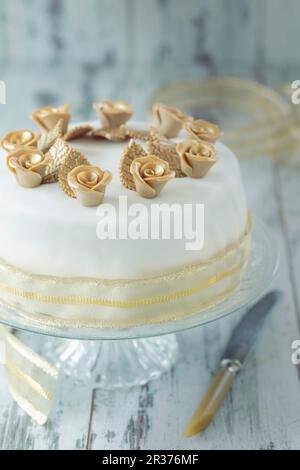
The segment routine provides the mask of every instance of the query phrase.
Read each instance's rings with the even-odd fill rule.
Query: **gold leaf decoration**
[[[58,175],[57,174],[53,174],[51,175],[45,176],[43,179],[43,184],[50,184],[57,183],[58,179]]]
[[[58,169],[63,163],[70,150],[69,145],[62,138],[58,138],[50,149],[47,155],[50,159],[50,163],[46,169],[45,176],[45,182],[50,182],[58,181]]]
[[[117,128],[103,129],[99,129],[95,130],[92,134],[92,137],[96,138],[100,138],[109,140],[113,142],[122,142],[128,140],[129,136],[128,136],[126,128],[122,126]]]
[[[125,150],[121,158],[120,162],[119,171],[120,179],[125,188],[132,190],[135,190],[135,185],[134,181],[133,176],[130,171],[131,165],[134,159],[147,156],[146,152],[141,145],[137,144],[134,140],[131,140]]]
[[[70,197],[74,198],[76,197],[68,182],[68,174],[75,168],[81,165],[90,165],[90,164],[86,157],[82,154],[73,148],[69,148],[69,150],[58,170],[58,178],[59,184],[62,190]]]
[[[54,128],[47,132],[48,131],[43,131],[37,143],[38,149],[44,153],[48,152],[49,150],[54,144],[57,139],[63,137],[64,120],[60,119],[57,123]]]
[[[134,129],[126,127],[126,132],[128,137],[132,139],[139,140],[146,142],[148,142],[151,138],[151,132],[148,130],[142,130]]]
[[[65,141],[69,141],[81,138],[88,135],[89,133],[93,131],[93,126],[86,124],[82,125],[80,125],[76,126],[69,130],[67,132],[64,136]]]

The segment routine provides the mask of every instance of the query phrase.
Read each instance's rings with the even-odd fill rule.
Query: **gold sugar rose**
[[[16,150],[21,147],[32,147],[36,146],[37,141],[38,137],[35,133],[30,130],[26,129],[21,129],[23,130],[8,132],[2,139],[1,144],[4,149],[8,152],[12,152]]]
[[[187,140],[177,144],[176,149],[179,156],[181,169],[183,173],[190,177],[195,178],[200,178],[205,176],[210,169],[216,162],[216,150],[213,144],[206,142],[202,142],[194,140]]]
[[[182,128],[184,122],[190,120],[191,118],[176,108],[159,103],[155,103],[153,107],[153,113],[157,123],[158,130],[160,134],[167,138],[173,138],[177,136]]]
[[[20,185],[26,188],[32,188],[40,186],[42,182],[45,175],[46,168],[50,160],[41,152],[36,149],[32,148],[21,148],[10,154],[7,158],[7,163],[8,167],[15,175],[17,180]]]
[[[184,128],[191,139],[202,140],[213,143],[219,138],[221,134],[220,130],[218,126],[214,124],[204,120],[196,120],[192,121],[186,122],[185,121]]]
[[[132,108],[128,104],[123,101],[118,101],[114,102],[108,101],[102,102],[95,102],[93,106],[99,117],[101,125],[101,130],[114,129],[118,128],[125,123],[131,118],[133,113]]]
[[[57,125],[58,121],[62,120],[62,134],[65,134],[67,131],[70,118],[70,114],[69,112],[70,106],[66,104],[58,107],[54,107],[50,106],[39,109],[35,111],[31,114],[31,118],[38,127],[45,131],[51,131]]]
[[[87,165],[81,165],[74,168],[68,175],[68,183],[81,205],[91,207],[100,205],[104,198],[106,187],[112,180],[111,172],[103,171],[98,167]]]
[[[164,186],[173,178],[175,177],[175,171],[170,171],[169,164],[165,161],[152,155],[148,155],[148,156],[136,158],[132,163],[130,169],[135,185],[136,190],[143,198],[153,198],[159,195]]]

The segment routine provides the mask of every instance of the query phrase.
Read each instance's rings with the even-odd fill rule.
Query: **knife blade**
[[[227,393],[233,384],[236,377],[244,365],[252,350],[268,315],[281,296],[280,292],[275,290],[268,293],[264,297],[248,310],[241,320],[234,329],[231,336],[220,363],[220,368],[206,394],[200,403],[184,433],[186,437],[191,437],[207,428],[221,405]]]

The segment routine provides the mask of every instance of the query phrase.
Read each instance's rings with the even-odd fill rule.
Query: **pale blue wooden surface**
[[[0,5],[0,80],[5,80],[7,87],[7,107],[0,107],[0,132],[23,125],[33,107],[65,101],[73,104],[73,119],[88,119],[91,115],[91,102],[95,99],[107,99],[122,98],[132,102],[138,119],[144,115],[146,99],[154,89],[171,81],[187,79],[197,79],[213,75],[232,75],[256,79],[273,86],[292,81],[300,77],[299,47],[300,26],[299,22],[300,0],[187,0],[183,2],[179,0],[1,0]]]
[[[73,104],[73,119],[89,119],[92,115],[91,101],[98,98],[112,99],[121,98],[133,103],[136,118],[144,118],[148,96],[159,86],[176,79],[197,79],[216,74],[227,74],[258,79],[270,85],[277,85],[300,78],[298,45],[300,2],[296,0],[185,0],[19,0],[1,0],[0,5],[0,78],[7,83],[7,104],[0,107],[0,133],[29,125],[28,113],[43,104],[69,102]],[[251,208],[268,224],[279,244],[282,254],[281,268],[275,285],[284,291],[284,298],[274,313],[260,339],[255,354],[235,385],[213,425],[201,436],[188,441],[182,437],[183,428],[193,409],[209,383],[236,317],[230,317],[212,325],[180,336],[181,358],[175,369],[160,380],[144,387],[110,393],[99,391],[93,392],[89,387],[77,386],[71,381],[60,381],[56,401],[47,426],[42,428],[35,424],[18,409],[9,396],[1,368],[0,387],[0,449],[102,449],[154,449],[289,448],[300,449],[300,387],[298,370],[290,361],[291,341],[300,338],[299,323],[300,241],[299,168],[278,167],[265,157],[242,162],[242,169]]]

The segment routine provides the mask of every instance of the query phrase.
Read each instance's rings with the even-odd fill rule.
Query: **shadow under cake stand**
[[[48,321],[46,325],[41,322],[27,320],[21,311],[0,301],[0,323],[15,329],[48,336],[39,352],[46,357],[66,374],[82,382],[92,381],[98,388],[111,389],[145,384],[150,380],[158,378],[161,374],[167,371],[175,364],[178,357],[178,345],[176,337],[177,332],[197,327],[215,321],[235,312],[241,312],[250,304],[259,298],[270,285],[275,275],[278,264],[278,252],[264,224],[254,217],[251,254],[248,266],[243,275],[239,290],[226,300],[197,314],[175,321],[132,328],[109,329],[76,327],[60,327]]]

